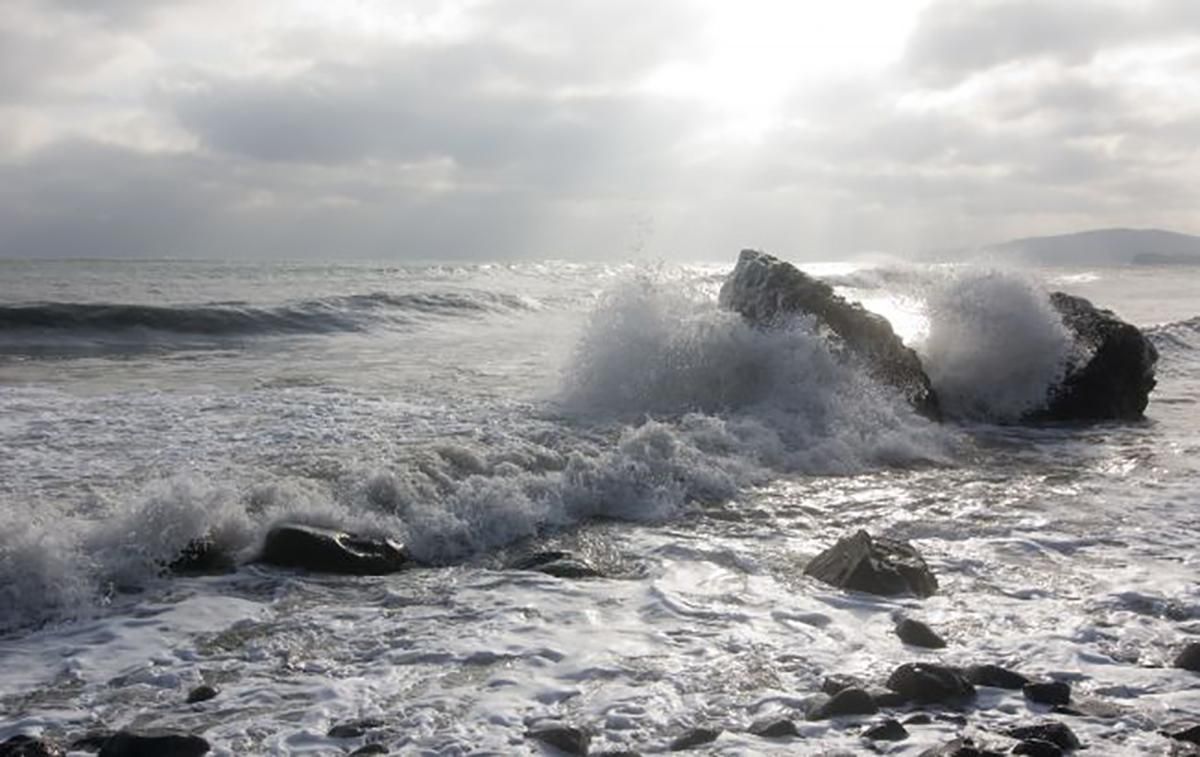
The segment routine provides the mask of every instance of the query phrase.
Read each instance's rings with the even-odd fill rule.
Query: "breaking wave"
[[[783,473],[835,475],[946,462],[952,454],[953,433],[915,414],[902,398],[836,357],[824,337],[804,318],[772,331],[752,328],[740,317],[718,309],[712,292],[642,275],[623,282],[601,297],[564,372],[561,389],[528,427],[491,430],[477,440],[453,439],[407,446],[387,466],[344,471],[325,479],[287,477],[250,467],[240,484],[217,484],[205,478],[175,478],[151,484],[127,499],[94,502],[93,517],[55,516],[45,509],[0,514],[0,617],[6,627],[92,612],[130,590],[153,584],[189,541],[204,537],[243,560],[252,557],[270,525],[281,521],[304,522],[397,536],[421,562],[437,565],[472,559],[521,540],[597,518],[655,522],[679,517],[695,507],[724,502]]]
[[[1075,344],[1060,315],[1050,304],[1049,296],[1039,284],[1017,273],[981,270],[956,271],[928,293],[927,307],[930,332],[918,351],[946,413],[953,417],[1010,422],[1041,406],[1064,375]]]
[[[182,306],[164,306],[140,304],[78,303],[46,302],[0,306],[0,344],[13,347],[52,343],[53,339],[123,340],[138,339],[163,342],[173,337],[195,338],[216,338],[337,333],[364,331],[381,324],[405,324],[424,317],[456,317],[489,312],[527,310],[535,306],[528,300],[512,295],[482,291],[452,291],[399,294],[380,292],[324,298],[266,307],[233,302]]]

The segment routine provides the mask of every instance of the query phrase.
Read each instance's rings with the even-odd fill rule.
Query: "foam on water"
[[[1098,697],[1119,710],[1112,718],[1071,718],[1070,724],[1092,751],[1118,755],[1167,754],[1163,725],[1200,713],[1193,673],[1165,668],[1181,641],[1198,633],[1195,408],[1194,317],[1151,329],[1166,368],[1145,424],[1084,429],[930,423],[837,359],[804,319],[776,331],[758,331],[712,306],[715,278],[658,272],[623,277],[596,298],[587,293],[613,282],[612,272],[575,282],[571,302],[596,304],[576,331],[570,309],[485,315],[437,340],[347,342],[346,382],[275,386],[269,357],[251,364],[265,381],[147,391],[136,381],[95,387],[59,383],[60,366],[45,367],[45,385],[0,388],[0,438],[10,453],[0,463],[0,664],[0,740],[15,733],[43,733],[65,741],[95,727],[167,728],[204,734],[218,754],[342,754],[370,740],[403,754],[537,753],[525,730],[565,722],[594,731],[593,750],[665,751],[670,740],[694,725],[725,729],[713,751],[744,754],[866,750],[859,721],[805,722],[803,712],[826,674],[857,674],[876,684],[902,661],[1000,662],[1032,675],[1070,680],[1078,698]],[[1038,287],[1010,276],[941,271],[879,284],[878,294],[928,301],[927,316],[949,316],[939,353],[968,413],[998,418],[1035,396],[1049,361],[1025,354],[1056,343]],[[205,534],[245,560],[271,525],[286,519],[398,535],[425,561],[452,565],[368,578],[307,575],[247,564],[227,577],[166,578],[161,569],[187,541]],[[816,552],[856,527],[913,541],[939,576],[941,591],[926,600],[856,596],[807,580],[801,568]],[[963,732],[1011,748],[997,733],[1045,714],[1017,693],[983,690],[966,726],[936,719],[885,751],[914,756]],[[499,568],[515,555],[542,548],[566,548],[605,568],[607,579],[579,582]],[[971,337],[1023,368],[1010,378],[1029,382],[1012,395],[982,372],[967,380]],[[354,380],[377,352],[399,363],[421,359],[430,344],[453,372],[432,361],[383,389]],[[924,618],[951,643],[936,654],[904,646],[892,630],[900,613]],[[748,724],[765,716],[794,719],[805,740],[772,742],[747,733]],[[385,725],[353,740],[327,736],[331,724],[377,716]],[[564,381],[556,393],[522,394],[520,388],[562,367]],[[182,705],[187,689],[204,680],[222,689],[210,704]],[[296,349],[274,360],[317,365],[330,356]],[[108,376],[144,369],[115,361],[103,365]],[[534,350],[565,334],[562,350]]]

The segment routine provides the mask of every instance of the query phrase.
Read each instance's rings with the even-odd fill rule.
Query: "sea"
[[[986,264],[826,263],[800,266],[886,318],[921,356],[947,411],[941,424],[919,416],[804,318],[760,330],[716,303],[735,256],[725,264],[523,262],[508,264],[308,263],[0,260],[0,740],[22,733],[67,743],[88,732],[123,729],[201,734],[216,755],[345,754],[372,743],[396,755],[555,755],[528,732],[561,724],[589,731],[592,751],[660,753],[693,728],[721,731],[693,754],[916,754],[962,735],[1008,750],[1007,729],[1052,718],[1066,723],[1094,755],[1172,754],[1171,725],[1200,720],[1200,676],[1171,666],[1180,647],[1200,638],[1200,266],[1008,268]],[[1142,422],[1028,425],[1020,418],[1044,399],[1075,349],[1046,297],[1053,289],[1083,296],[1144,329],[1159,350],[1158,383]],[[826,676],[855,676],[878,687],[894,666],[911,661],[1002,664],[1033,678],[1066,681],[1091,714],[1058,715],[1012,691],[985,689],[963,710],[936,709],[902,741],[865,741],[862,731],[886,715],[806,720]],[[390,576],[312,575],[254,562],[267,529],[288,522],[328,526],[402,541],[419,566]],[[935,596],[887,598],[841,591],[802,574],[812,556],[859,529],[912,542],[940,580]],[[176,577],[165,568],[193,540],[208,539],[239,562],[233,573]],[[560,578],[509,566],[537,550],[565,550],[597,567],[601,578]],[[924,621],[948,641],[944,650],[906,646],[893,632],[902,617]],[[771,740],[749,732],[754,722],[791,718],[799,735]],[[211,701],[187,705],[187,692],[203,683],[220,691]],[[359,736],[329,736],[332,726],[360,721]]]

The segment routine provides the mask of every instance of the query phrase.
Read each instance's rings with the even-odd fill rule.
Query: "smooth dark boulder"
[[[331,727],[327,733],[328,737],[333,738],[344,739],[357,738],[365,735],[367,731],[383,726],[383,721],[373,718],[364,718],[358,720],[337,724]]]
[[[1008,730],[1006,734],[1013,738],[1021,740],[1039,740],[1049,742],[1064,750],[1071,750],[1078,749],[1081,745],[1079,740],[1070,728],[1064,724],[1056,721],[1049,721],[1032,725],[1016,727]]]
[[[811,706],[806,714],[808,720],[819,720],[848,715],[869,715],[878,713],[878,706],[870,693],[863,689],[853,687],[844,689],[827,699],[823,698],[818,700]]]
[[[887,681],[887,687],[913,701],[921,703],[954,703],[975,697],[975,688],[957,669],[937,664],[917,662],[904,664],[898,667],[892,672]]]
[[[62,757],[67,753],[58,745],[45,739],[24,735],[17,735],[11,737],[0,744],[0,757]]]
[[[722,732],[720,729],[704,728],[693,728],[670,742],[668,749],[671,751],[682,751],[690,749],[710,743],[716,740]]]
[[[583,559],[564,551],[553,550],[534,553],[524,557],[510,564],[509,569],[534,571],[560,578],[571,579],[598,577],[602,575],[596,568]]]
[[[743,250],[734,269],[722,286],[719,297],[720,306],[736,311],[753,324],[766,327],[777,325],[796,315],[809,315],[839,339],[848,352],[863,362],[876,380],[898,389],[919,412],[931,418],[941,418],[936,395],[915,351],[905,345],[895,333],[887,319],[837,295],[831,286],[768,254],[752,250]]]
[[[1055,291],[1050,296],[1051,305],[1058,311],[1073,337],[1078,354],[1069,361],[1064,379],[1051,391],[1046,407],[1032,415],[1036,420],[1069,421],[1135,420],[1141,418],[1148,403],[1150,393],[1156,385],[1155,370],[1158,354],[1152,342],[1136,327],[1123,321],[1110,311],[1096,307],[1086,299]]]
[[[139,734],[131,732],[120,731],[109,738],[100,750],[99,757],[199,757],[207,753],[210,749],[208,742],[199,736],[175,734]]]
[[[1186,645],[1175,658],[1172,665],[1177,668],[1184,669],[1194,672],[1200,672],[1200,642],[1193,642]]]
[[[387,748],[383,744],[374,743],[372,744],[367,744],[349,753],[351,757],[361,757],[367,755],[381,755],[389,753]]]
[[[1063,753],[1062,749],[1054,743],[1039,739],[1032,739],[1019,742],[1010,752],[1015,755],[1026,755],[1032,757],[1060,757]]]
[[[960,737],[946,744],[928,749],[920,753],[919,757],[1003,757],[1003,753],[977,744],[969,737]]]
[[[267,535],[258,561],[279,567],[304,569],[315,572],[360,575],[382,575],[403,570],[411,566],[410,558],[402,546],[388,538],[364,537],[332,529],[296,524],[274,526]]]
[[[1064,682],[1052,681],[1054,682],[1032,682],[1025,685],[1022,690],[1025,698],[1040,704],[1053,705],[1066,705],[1070,703],[1071,693],[1071,686]]]
[[[233,572],[236,568],[236,564],[232,556],[222,550],[209,539],[196,539],[188,542],[175,559],[165,567],[171,573],[184,576],[215,575]]]
[[[895,626],[895,632],[902,642],[914,646],[933,649],[944,648],[947,643],[925,623],[909,618],[904,618]]]
[[[215,698],[219,693],[218,689],[205,683],[190,690],[186,698],[186,704],[193,704],[203,702]]]
[[[777,738],[798,737],[800,733],[796,725],[792,720],[785,718],[758,721],[752,724],[748,730],[751,734],[764,738]]]
[[[916,549],[906,542],[880,537],[874,537],[861,530],[851,536],[842,538],[834,545],[813,558],[804,569],[805,574],[840,588],[887,596],[910,594],[923,598],[934,594],[938,587],[936,578]]]
[[[1030,681],[1026,676],[994,664],[972,665],[964,670],[964,677],[971,683],[978,686],[985,686],[1010,690],[1020,690]]]
[[[900,741],[908,738],[909,732],[895,719],[889,718],[881,722],[866,729],[862,735],[866,739],[874,741],[878,740],[895,741]]]
[[[574,755],[587,755],[591,740],[591,734],[583,729],[571,726],[553,726],[531,730],[526,733],[526,737],[548,745],[564,753]]]

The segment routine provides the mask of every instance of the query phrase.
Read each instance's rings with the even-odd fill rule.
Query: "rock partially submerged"
[[[915,351],[904,345],[885,318],[837,295],[831,286],[768,254],[752,250],[742,250],[736,266],[720,291],[720,304],[739,313],[755,325],[770,327],[800,314],[815,318],[820,327],[831,332],[850,354],[863,362],[874,378],[897,389],[922,414],[938,420],[941,412],[936,392]],[[1060,315],[1074,342],[1073,356],[1060,383],[1051,389],[1044,405],[1027,415],[1025,421],[1078,421],[1133,420],[1141,418],[1154,385],[1158,353],[1151,341],[1136,327],[1082,298],[1056,291],[1050,295],[1050,304]]]
[[[50,741],[26,735],[15,735],[0,744],[0,757],[63,757],[66,753],[60,746]]]
[[[572,579],[598,577],[602,575],[597,569],[585,560],[565,551],[550,550],[531,554],[517,560],[510,564],[510,569],[531,571],[543,573],[555,577]]]
[[[210,749],[208,742],[199,736],[168,733],[154,734],[140,734],[121,730],[108,739],[99,752],[99,757],[199,757],[207,753]]]
[[[736,267],[720,290],[720,304],[737,312],[756,325],[771,326],[797,315],[812,315],[819,324],[837,336],[851,354],[863,361],[876,379],[899,390],[918,411],[931,418],[940,418],[940,411],[936,395],[915,351],[904,345],[885,318],[835,294],[831,286],[768,254],[752,250],[742,250]]]
[[[388,538],[366,537],[326,528],[296,524],[287,524],[273,527],[266,536],[259,562],[281,567],[297,568],[316,572],[361,575],[382,575],[403,570],[411,566],[411,561],[404,547]]]
[[[892,672],[887,681],[887,687],[912,701],[925,704],[944,703],[954,704],[974,697],[976,693],[974,686],[955,668],[938,664],[917,662],[904,664],[898,667]]]
[[[1156,384],[1155,371],[1158,353],[1151,341],[1136,327],[1123,321],[1110,311],[1098,308],[1085,299],[1055,291],[1050,297],[1052,306],[1061,314],[1065,325],[1073,336],[1079,357],[1069,364],[1064,380],[1052,390],[1045,410],[1032,414],[1035,420],[1073,421],[1134,420],[1141,418],[1148,403],[1149,394]]]
[[[836,544],[818,555],[805,568],[804,573],[824,582],[840,588],[887,596],[911,594],[921,597],[931,596],[938,588],[937,579],[917,551],[907,542],[880,537],[873,537],[861,530],[851,536],[840,539]]]

